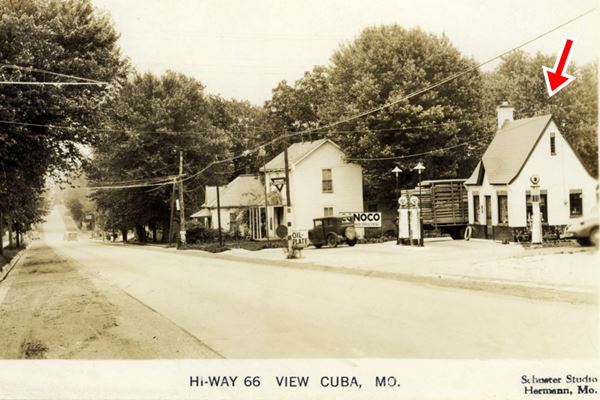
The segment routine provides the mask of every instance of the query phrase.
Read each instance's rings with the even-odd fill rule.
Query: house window
[[[583,215],[582,210],[583,205],[582,204],[582,190],[570,190],[569,199],[570,217],[579,217]]]
[[[324,216],[326,217],[333,216],[333,207],[325,207],[324,210]]]
[[[543,192],[540,196],[540,205],[539,205],[542,216],[542,222],[546,224],[548,220],[547,205],[547,194]],[[528,190],[527,192],[526,197],[526,205],[527,221],[530,221],[532,217],[533,211],[531,200],[531,196]]]
[[[332,193],[333,191],[332,178],[332,170],[330,169],[323,169],[322,172],[322,192],[325,193]]]
[[[556,155],[556,146],[555,133],[553,132],[551,132],[550,137],[550,151],[551,155]]]
[[[499,225],[508,225],[508,198],[506,194],[498,194],[497,196],[498,208],[498,221]]]
[[[473,207],[474,223],[476,223],[476,224],[480,222],[480,199],[479,194],[474,194],[473,197]]]

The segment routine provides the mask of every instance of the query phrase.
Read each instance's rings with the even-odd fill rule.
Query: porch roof
[[[263,183],[259,176],[255,175],[240,175],[226,185],[219,187],[220,205],[223,208],[263,207],[265,203],[265,188]],[[217,208],[216,186],[206,186],[206,202],[200,207],[204,208]],[[281,198],[279,193],[268,193],[268,205],[276,205],[281,204]]]

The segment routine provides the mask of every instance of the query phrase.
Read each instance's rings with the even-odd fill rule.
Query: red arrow
[[[550,98],[576,78],[563,72],[564,71],[569,62],[571,54],[571,50],[575,40],[571,38],[567,38],[563,46],[563,49],[555,64],[554,69],[543,66],[543,68],[547,88]]]

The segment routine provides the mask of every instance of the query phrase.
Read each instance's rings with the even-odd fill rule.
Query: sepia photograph
[[[488,394],[488,398],[593,398],[600,390],[598,211],[598,45],[600,14],[596,0],[410,1],[138,0],[0,0],[0,369],[0,398],[367,398],[446,399]],[[458,387],[454,395],[439,389],[452,382],[417,380],[422,367],[463,376],[481,374],[504,388],[500,391]],[[127,386],[85,386],[94,373],[130,381]],[[39,375],[54,386],[31,381],[18,386],[14,377]],[[162,382],[163,392],[139,392],[144,379],[146,391]],[[66,376],[82,379],[76,393]]]

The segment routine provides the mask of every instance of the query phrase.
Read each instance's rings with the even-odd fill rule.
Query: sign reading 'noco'
[[[381,227],[381,223],[382,217],[380,212],[356,212],[352,214],[353,216],[353,223],[356,228],[362,228]]]

